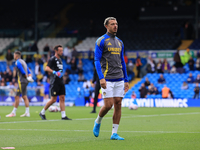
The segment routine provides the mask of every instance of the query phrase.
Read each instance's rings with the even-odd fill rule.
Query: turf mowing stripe
[[[193,112],[189,113],[183,113],[169,114],[165,114],[149,115],[134,115],[126,116],[122,116],[122,118],[127,118],[142,117],[151,117],[164,116],[168,116],[183,115],[187,115],[200,114],[200,112]],[[0,124],[8,124],[19,123],[23,123],[38,122],[42,122],[57,121],[63,121],[59,119],[57,120],[43,120],[27,121],[22,121],[6,122],[0,122]],[[97,118],[80,118],[78,119],[72,119],[74,120],[78,120],[76,121],[81,120],[93,120]],[[113,117],[104,117],[104,119],[110,119]]]
[[[129,116],[123,117],[122,118],[138,117],[151,117],[164,116],[168,116],[181,115],[187,115],[200,114],[200,112],[193,112],[189,113],[183,113],[169,114],[165,114],[151,115],[137,115],[131,116],[127,117]],[[123,114],[122,113],[122,115],[123,115]]]
[[[58,132],[92,132],[92,130],[63,130],[47,129],[0,129],[0,130],[7,131],[46,131],[55,132],[53,131]],[[118,131],[121,132],[126,132],[141,133],[189,133],[194,134],[192,133],[199,134],[200,132],[193,132],[177,131]],[[101,132],[110,132],[112,131],[101,130]]]
[[[28,121],[20,121],[6,122],[0,122],[0,124],[8,124],[11,123],[9,124],[18,123],[24,123],[37,122],[43,122],[56,121],[62,121],[60,119],[58,120],[42,120]]]

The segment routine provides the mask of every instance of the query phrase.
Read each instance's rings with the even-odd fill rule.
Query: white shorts
[[[106,81],[106,89],[104,89],[101,87],[102,92],[102,96],[103,98],[118,97],[124,97],[124,81],[120,81],[114,82]]]

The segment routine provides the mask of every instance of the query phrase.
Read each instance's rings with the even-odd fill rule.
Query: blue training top
[[[95,50],[94,55],[95,65],[99,79],[100,80],[104,78],[105,78],[106,81],[110,81],[112,82],[124,80],[126,82],[128,82],[127,72],[126,69],[126,65],[124,59],[124,54],[123,56],[124,51],[124,47],[123,43],[119,38],[112,34],[108,32],[99,38],[97,40],[95,44]]]

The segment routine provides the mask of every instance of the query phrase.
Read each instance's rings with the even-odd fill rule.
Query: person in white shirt
[[[38,62],[35,62],[35,75],[37,76],[40,70],[40,66],[39,66]]]
[[[64,56],[66,61],[67,61],[67,58],[72,56],[71,55],[70,53],[71,51],[69,46],[68,46],[64,48],[63,53]]]
[[[85,89],[87,85],[90,89],[91,85],[91,82],[88,80],[87,80],[83,83],[83,88]]]

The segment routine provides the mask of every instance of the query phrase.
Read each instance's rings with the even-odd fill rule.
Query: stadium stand
[[[181,74],[171,74],[165,73],[164,76],[165,80],[166,78],[166,83],[164,84],[158,84],[158,81],[157,81],[160,75],[161,74],[156,73],[152,74],[148,74],[142,78],[143,79],[136,84],[126,93],[125,98],[131,98],[131,95],[134,90],[135,94],[136,92],[137,98],[140,98],[140,92],[137,90],[140,88],[141,84],[145,82],[145,81],[146,76],[149,80],[151,84],[152,82],[156,88],[157,87],[159,94],[155,95],[147,95],[147,98],[162,98],[162,88],[166,85],[172,92],[174,96],[174,98],[193,98],[194,94],[194,90],[195,84],[191,83],[188,83],[188,89],[184,90],[185,89],[181,89],[181,87],[184,81],[187,81],[187,78],[191,72],[193,75],[195,79],[197,75],[200,74],[200,71],[189,71],[189,72]],[[147,88],[148,90],[148,87]]]
[[[200,48],[200,39],[196,39],[189,47],[191,49],[195,49],[199,50]]]
[[[13,41],[14,43],[15,38],[0,38],[0,54],[6,47],[7,49],[7,45],[8,47]]]
[[[180,44],[181,40],[180,36],[178,36],[181,30],[181,28],[185,21],[184,19],[176,20],[144,20],[138,21],[134,20],[129,20],[129,22],[126,21],[126,19],[118,18],[118,21],[120,25],[119,28],[119,33],[116,35],[120,38],[123,39],[126,51],[127,50],[145,50],[149,49],[158,50],[163,49],[161,50],[173,49],[177,48]],[[75,47],[78,51],[82,50],[84,51],[90,49],[88,48],[93,48],[94,50],[94,45],[96,37],[86,37],[82,42]],[[100,35],[105,33],[103,25],[100,30],[104,30]],[[129,31],[126,30],[129,29]]]
[[[118,22],[120,23],[119,32],[117,36],[122,39],[123,39],[125,46],[126,49],[142,50],[151,49],[157,50],[162,49],[173,49],[177,48],[180,44],[181,40],[180,38],[175,35],[180,32],[182,24],[183,24],[184,20],[180,21],[168,20],[163,20],[159,21],[155,20],[147,21],[131,21],[131,19],[128,23],[124,23],[125,19],[120,22],[120,18],[118,18]],[[91,38],[87,37],[81,44],[77,46],[77,50],[78,48],[79,50],[82,45],[84,50],[85,48],[85,43],[89,43],[88,44],[93,42],[94,38],[90,37]],[[98,35],[104,34],[105,31],[100,34]],[[130,28],[129,32],[126,30]],[[95,47],[92,45],[88,47]],[[128,26],[131,24],[133,27]],[[146,27],[144,26],[147,25]],[[167,25],[167,30],[166,28]]]
[[[87,38],[82,41],[82,42],[75,46],[76,50],[79,51],[88,51],[91,47],[94,51],[95,45],[95,43],[98,38],[99,37],[87,37]]]
[[[83,90],[82,85],[83,87],[83,82],[78,82],[78,74],[70,74],[69,76],[70,80],[71,80],[69,84],[66,84],[66,98],[70,100],[70,99],[74,100],[77,96],[79,94],[79,96],[83,96]],[[87,59],[84,59],[82,60],[83,64],[83,72],[85,80],[91,80],[93,76],[93,69],[94,67],[92,61],[91,61]],[[27,64],[28,66],[32,71],[33,79],[36,81],[32,83],[29,83],[28,87],[32,88],[36,88],[38,86],[36,80],[36,76],[34,71],[35,69],[35,61],[32,62]],[[7,65],[5,61],[2,61],[0,64],[0,72],[2,73],[6,71],[7,69]],[[67,65],[65,60],[63,60],[63,68],[64,72],[68,69],[72,68],[71,67],[68,63]],[[35,90],[29,90],[28,92],[28,96],[32,96],[34,95],[33,91]],[[42,63],[41,65],[40,63],[41,74],[45,74]],[[15,66],[14,62],[11,67],[10,65],[9,67],[13,72],[13,69]],[[78,87],[82,90],[79,92],[77,90]],[[9,82],[5,83],[8,85],[9,85]],[[45,82],[42,82],[42,84],[45,84]]]
[[[7,65],[5,61],[4,61],[0,63],[0,72],[2,72],[6,71],[6,67]],[[10,70],[12,68],[11,66]]]
[[[67,46],[67,43],[72,39],[70,38],[43,38],[39,40],[37,44],[39,51],[42,52],[45,45],[47,44],[51,46],[54,46],[59,44],[63,46],[63,48],[66,44]]]
[[[119,24],[119,31],[116,35],[123,40],[125,46],[125,50],[167,50],[176,49],[180,44],[185,23],[188,19],[186,15],[190,15],[194,13],[194,6],[189,7],[189,12],[184,10],[187,7],[179,7],[179,9],[175,11],[173,6],[167,6],[163,1],[155,1],[156,5],[152,4],[152,0],[148,5],[145,0],[138,1],[136,5],[128,5],[128,2],[121,3],[121,1],[116,1],[115,3],[109,2],[104,3],[102,2],[96,7],[96,1],[91,1],[87,3],[78,0],[70,2],[73,3],[72,8],[66,12],[66,17],[69,23],[55,35],[55,38],[48,38],[48,35],[43,33],[39,28],[38,35],[40,39],[37,43],[39,52],[43,52],[44,45],[54,46],[58,44],[72,48],[74,47],[78,52],[87,52],[90,48],[94,49],[97,38],[105,33],[106,31],[103,25],[103,20],[107,17],[107,15],[116,17]],[[16,37],[23,33],[24,28],[34,34],[34,18],[33,7],[23,9],[19,9],[21,4],[10,0],[4,2],[5,7],[0,8],[0,19],[5,21],[0,24],[0,37]],[[56,4],[52,1],[43,0],[45,1],[38,1],[39,8],[38,13],[38,23],[47,23],[49,25],[55,24],[55,28],[52,28],[52,32],[62,21],[61,16],[59,19],[60,11],[70,3],[68,2],[58,0],[59,5],[54,5]],[[184,67],[186,74],[163,74],[167,81],[166,85],[170,87],[176,98],[182,97],[181,93],[176,89],[180,89],[182,83],[188,75],[189,71],[189,67],[187,63]],[[82,91],[83,82],[78,82],[78,73],[74,74],[69,74],[70,82],[66,86],[66,98],[69,100],[73,100],[79,96],[83,96],[83,89]],[[139,93],[138,89],[144,81],[145,77],[149,78],[150,82],[154,83],[160,93],[163,86],[156,83],[159,74],[155,73],[156,74],[148,74],[142,78],[143,79],[127,92],[125,97],[130,98],[132,91],[134,91],[139,98]],[[93,61],[86,59],[82,59],[83,65],[83,75],[86,80],[91,80],[93,76]],[[0,52],[13,42],[14,38],[5,38],[0,40]],[[28,67],[32,70],[33,77],[36,81],[36,76],[34,72],[35,65],[35,61],[28,63]],[[192,49],[200,49],[199,40],[195,40],[189,48]],[[0,72],[4,72],[8,69],[6,66],[6,62],[2,61],[0,64]],[[71,69],[70,64],[63,60],[64,70]],[[193,85],[190,85],[190,89],[186,90],[187,96],[191,98]],[[141,58],[142,68],[145,69],[147,62],[146,58]],[[20,1],[25,5],[36,5],[32,2],[28,3],[24,0]],[[37,87],[37,82],[29,83],[29,87]],[[42,74],[45,74],[42,63],[40,65]],[[30,42],[26,41],[21,44],[28,46]],[[129,74],[129,80],[133,78],[134,74]],[[8,67],[13,71],[14,64]],[[102,11],[102,7],[110,12]],[[195,76],[200,72],[194,71]],[[161,93],[155,96],[157,97],[161,97]],[[18,16],[12,19],[8,19],[13,16]],[[131,58],[134,63],[135,63],[135,59]],[[122,10],[125,15],[121,15]],[[82,90],[77,91],[78,87]],[[29,91],[30,96],[33,92]],[[40,37],[46,35],[43,39]],[[12,2],[12,6],[8,4]],[[111,12],[110,6],[112,6],[112,10]],[[35,37],[32,34],[32,39]]]
[[[180,43],[180,37],[176,36],[176,34],[180,32],[181,26],[183,24],[184,20],[142,20],[140,21],[135,21],[130,24],[133,26],[132,28],[126,24],[123,28],[129,28],[131,34],[126,33],[128,34],[121,35],[124,40],[124,44],[126,45],[126,49],[142,50],[151,49],[157,50],[161,49],[165,50],[166,49],[174,49],[178,47]]]
[[[17,37],[23,34],[25,39],[29,39],[29,40],[34,38],[35,15],[35,3],[36,1],[33,1],[28,2],[25,0],[15,1],[9,0],[5,0],[7,1],[2,1],[0,5],[0,20],[2,20],[0,26],[0,37]],[[59,14],[62,9],[70,2],[66,1],[58,0],[56,2],[60,4],[55,6],[55,1],[53,1],[43,0],[45,1],[38,1],[38,23],[38,37],[43,37],[45,32],[51,25],[56,24],[61,22],[59,21],[58,17],[54,17]],[[42,29],[41,26],[45,26]],[[25,6],[30,6],[28,7],[23,7]]]

